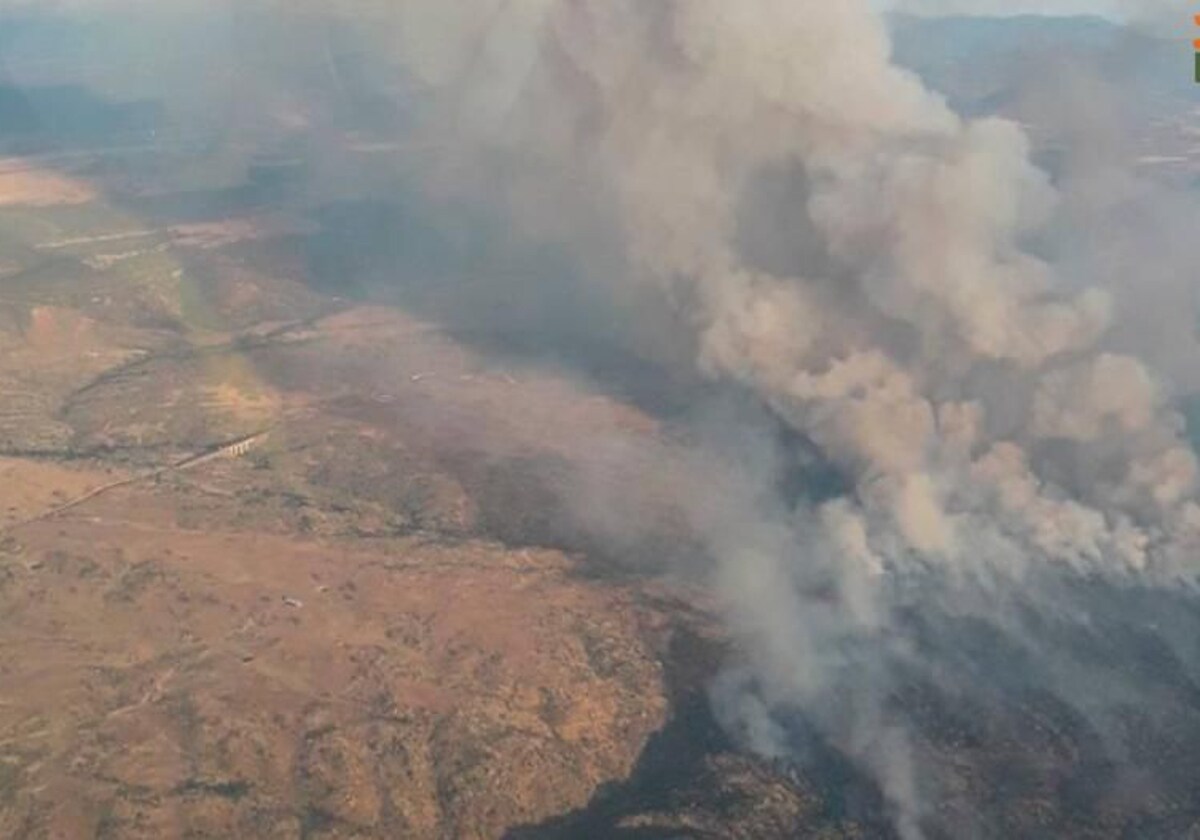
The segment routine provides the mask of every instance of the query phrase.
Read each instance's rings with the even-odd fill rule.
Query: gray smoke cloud
[[[1135,359],[1096,349],[1111,322],[1111,300],[1102,290],[1067,293],[1047,265],[1020,246],[1049,216],[1057,197],[1028,158],[1028,143],[1018,127],[1000,120],[961,121],[910,76],[889,64],[883,25],[863,6],[818,11],[800,3],[760,3],[733,11],[720,4],[666,5],[651,13],[637,5],[528,3],[465,10],[402,4],[400,52],[436,104],[431,128],[451,170],[449,189],[468,163],[506,155],[522,163],[512,181],[501,185],[517,220],[536,235],[550,235],[558,208],[538,205],[550,191],[579,191],[614,208],[632,281],[652,283],[680,301],[699,336],[701,368],[743,382],[858,477],[862,516],[911,550],[941,563],[967,562],[966,535],[999,513],[1012,521],[1006,540],[1039,556],[1109,569],[1173,568],[1174,555],[1147,550],[1163,536],[1189,538],[1197,510],[1188,497],[1194,466],[1153,374]],[[747,262],[737,242],[737,206],[751,179],[768,166],[802,170],[808,185],[807,212],[828,259],[820,266],[796,264],[790,276]],[[1027,456],[1037,443],[1066,440],[1081,459],[1097,447],[1121,462],[1111,479],[1085,487],[1049,488]],[[1059,488],[1097,502],[1095,507],[1055,498]]]
[[[1115,306],[1110,292],[1069,283],[1026,246],[1059,212],[1063,198],[1030,161],[1029,141],[1016,124],[998,119],[964,120],[891,60],[885,24],[866,2],[641,2],[532,0],[449,4],[410,0],[394,7],[392,46],[425,106],[421,146],[431,149],[429,188],[452,196],[487,191],[523,236],[572,243],[584,261],[597,240],[618,243],[622,273],[601,282],[649,287],[673,303],[694,334],[700,370],[747,387],[854,479],[852,496],[766,519],[760,510],[725,516],[707,532],[718,564],[714,582],[751,652],[752,695],[733,677],[715,693],[725,721],[764,754],[786,753],[774,709],[812,706],[839,667],[846,640],[886,633],[894,581],[933,569],[955,581],[1017,580],[1035,567],[1058,566],[1089,574],[1159,580],[1191,576],[1200,518],[1194,495],[1197,466],[1163,380],[1136,357],[1111,348]],[[887,723],[867,692],[838,736],[843,747],[877,772],[904,835],[918,837],[921,809],[903,732]],[[798,185],[786,198],[803,208],[792,231],[798,244],[780,260],[763,261],[745,246],[742,226],[769,173],[782,173]],[[831,613],[805,600],[799,582],[816,567],[831,575],[845,609]],[[598,218],[611,227],[602,238],[588,224]]]

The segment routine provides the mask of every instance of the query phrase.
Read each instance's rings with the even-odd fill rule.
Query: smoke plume
[[[741,383],[853,478],[853,493],[812,509],[729,517],[709,535],[719,565],[714,579],[752,653],[747,673],[725,680],[715,695],[728,724],[766,754],[788,753],[778,710],[816,707],[851,642],[887,636],[895,581],[934,570],[957,586],[988,586],[1051,565],[1103,576],[1185,577],[1200,515],[1193,498],[1197,466],[1161,382],[1141,361],[1106,347],[1115,309],[1105,290],[1069,288],[1028,246],[1056,212],[1059,196],[1030,160],[1029,142],[1017,125],[999,119],[963,120],[890,59],[885,26],[865,3],[694,0],[662,3],[535,0],[447,4],[412,0],[398,6],[393,43],[424,110],[421,147],[432,149],[429,189],[446,194],[488,193],[523,236],[570,243],[584,264],[597,242],[617,243],[618,276],[593,277],[594,282],[645,287],[672,304],[695,338],[698,368],[714,378]],[[825,721],[836,740],[878,774],[904,835],[919,835],[920,806],[904,736],[870,698],[879,685],[858,693],[850,721]],[[746,216],[771,216],[771,201],[788,204],[794,217],[782,258],[766,260],[745,242]],[[841,611],[806,602],[801,583],[816,567],[833,576]],[[768,187],[786,181],[782,201]]]
[[[980,524],[1007,522],[1000,540],[1013,554],[1107,569],[1173,569],[1173,555],[1150,547],[1190,533],[1193,464],[1154,376],[1138,360],[1102,351],[1099,345],[1111,321],[1111,301],[1103,291],[1067,292],[1048,265],[1022,247],[1054,209],[1056,195],[1030,161],[1027,140],[1015,125],[1000,120],[962,121],[908,74],[889,64],[886,32],[865,4],[818,5],[764,0],[756,3],[506,3],[448,10],[441,4],[405,3],[399,8],[399,51],[433,109],[426,123],[450,190],[470,185],[463,168],[510,160],[501,188],[512,221],[531,236],[575,236],[555,199],[565,195],[601,206],[617,226],[629,282],[651,284],[676,303],[698,335],[700,366],[712,375],[741,381],[857,478],[857,515],[913,556],[946,564],[969,563]],[[738,214],[757,175],[772,170],[801,174],[807,231],[821,257],[765,268],[746,254],[739,241]],[[1062,442],[1061,480],[1051,484],[1032,461],[1039,445]],[[1071,480],[1101,454],[1109,468],[1096,480]]]

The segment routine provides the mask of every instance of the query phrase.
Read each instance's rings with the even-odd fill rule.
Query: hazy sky
[[[924,14],[957,14],[999,16],[1022,14],[1068,15],[1077,14],[1092,14],[1121,19],[1149,14],[1160,19],[1177,19],[1186,27],[1194,10],[1188,0],[872,0],[873,5],[886,9],[896,9]],[[0,0],[0,10],[17,8],[34,9],[52,7],[71,9],[84,9],[118,5],[130,6],[148,2],[148,0]],[[176,6],[185,4],[176,0]]]
[[[953,14],[1006,16],[1024,14],[1066,15],[1089,14],[1123,20],[1132,19],[1150,19],[1159,24],[1169,25],[1177,19],[1181,31],[1187,31],[1191,25],[1191,16],[1195,11],[1186,0],[876,0],[876,6],[923,14]]]

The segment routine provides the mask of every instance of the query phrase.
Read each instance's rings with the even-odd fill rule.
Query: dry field
[[[60,205],[77,205],[89,202],[96,198],[96,191],[86,182],[28,164],[20,159],[0,159],[0,207],[20,206],[45,207]]]
[[[181,238],[152,275],[92,258],[121,244],[102,229],[56,231],[55,246],[47,277],[69,265],[110,300],[19,279],[4,287],[0,403],[10,434],[0,465],[0,836],[29,838],[314,837],[487,838],[585,806],[600,786],[625,779],[669,713],[671,692],[664,659],[680,620],[656,585],[587,575],[575,528],[551,533],[561,514],[551,483],[586,476],[670,496],[658,421],[560,371],[503,363],[392,307],[347,308],[214,253],[198,272],[196,258],[243,228],[215,223]],[[649,457],[640,476],[604,472],[606,450],[644,446]],[[223,457],[192,459],[247,436],[255,445]],[[137,315],[174,312],[175,322]]]

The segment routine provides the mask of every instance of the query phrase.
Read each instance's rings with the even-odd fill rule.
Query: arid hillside
[[[552,365],[496,355],[396,307],[355,305],[311,291],[294,269],[287,237],[302,225],[242,216],[187,227],[130,216],[98,200],[80,204],[86,185],[29,204],[21,181],[0,211],[6,270],[0,285],[0,445],[0,835],[25,838],[314,837],[490,838],[561,833],[537,825],[585,806],[606,786],[621,785],[655,757],[653,744],[707,732],[668,774],[700,772],[744,802],[735,813],[706,816],[720,836],[743,836],[755,817],[781,837],[803,824],[840,831],[815,794],[759,761],[733,755],[707,715],[702,693],[724,646],[701,597],[684,587],[631,576],[588,549],[587,517],[567,501],[583,477],[628,488],[629,510],[674,537],[671,502],[689,466],[661,422],[620,395]],[[604,454],[632,446],[647,452],[644,469]],[[628,818],[631,832],[664,821],[659,814]]]

